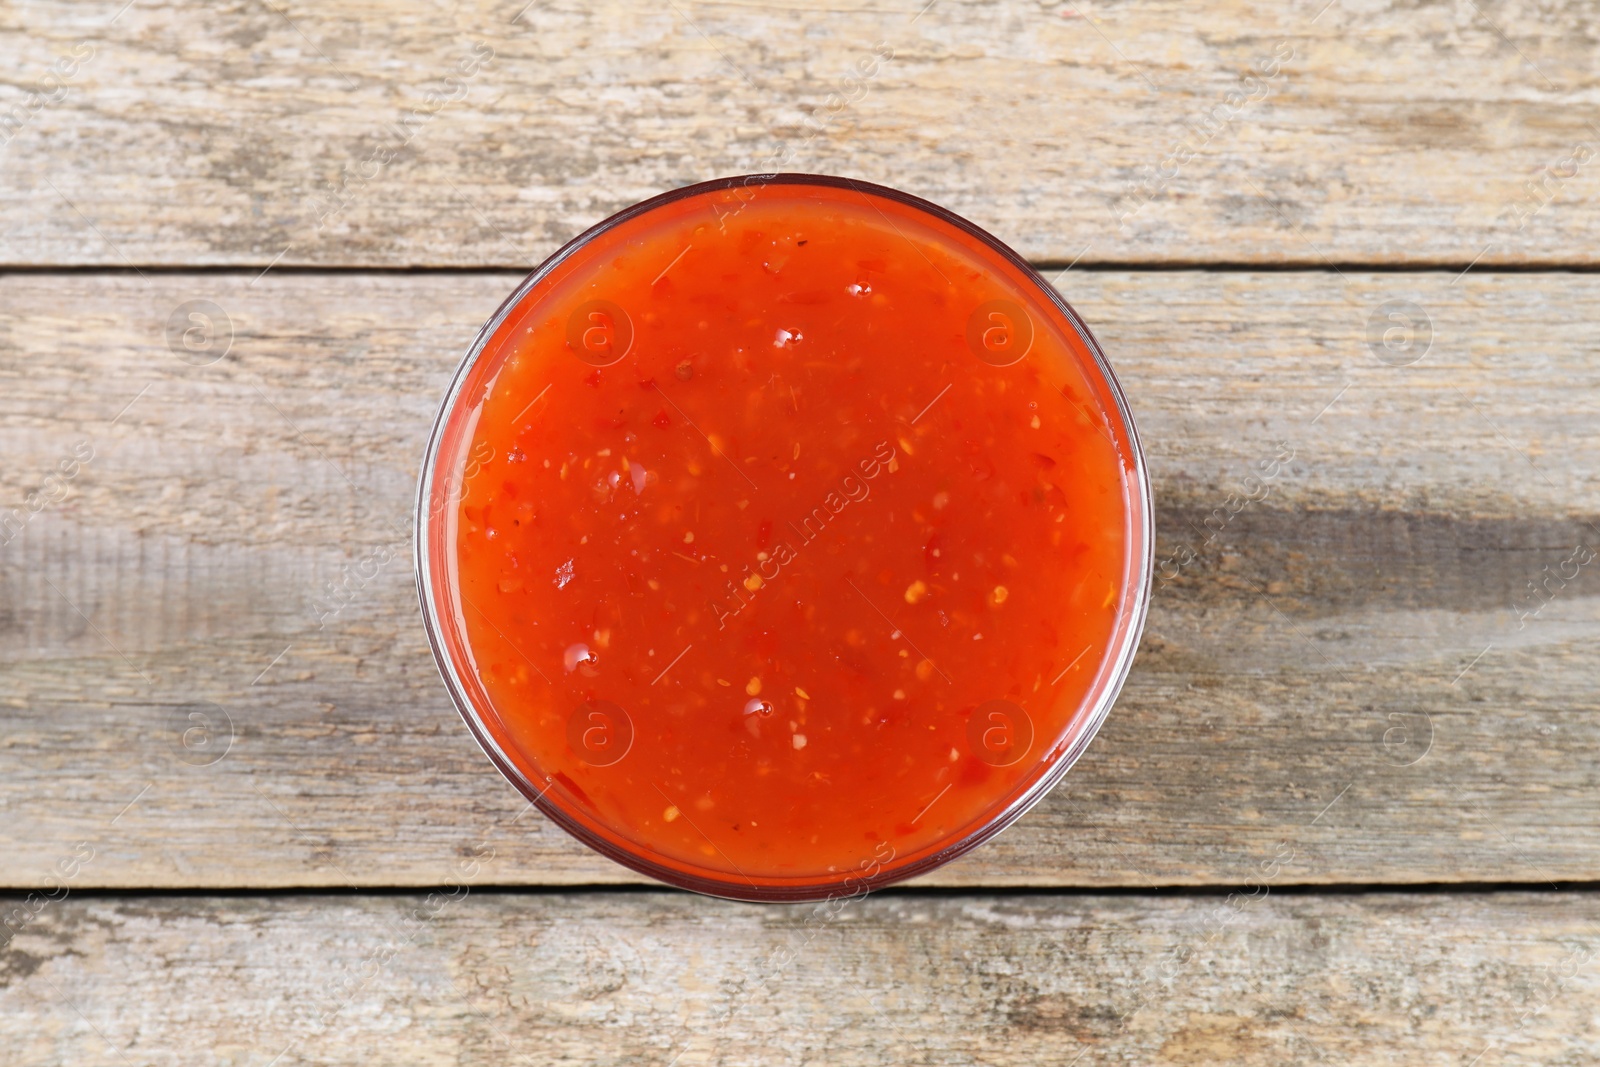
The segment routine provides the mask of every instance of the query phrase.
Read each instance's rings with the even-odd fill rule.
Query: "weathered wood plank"
[[[1575,0],[1538,4],[1179,3],[1096,6],[985,0],[830,5],[464,2],[349,0],[340,4],[53,2],[1,17],[0,64],[13,73],[0,91],[0,263],[55,265],[529,265],[586,226],[634,200],[711,176],[781,169],[841,173],[904,187],[976,219],[1036,260],[1065,262],[1440,263],[1592,263],[1600,252],[1592,104],[1597,82],[1591,5]]]
[[[1280,896],[1254,898],[882,896],[820,908],[752,907],[670,894],[391,896],[72,899],[46,907],[0,957],[0,1036],[17,1062],[42,1065],[96,1063],[369,1063],[398,1049],[414,1064],[854,1064],[1225,1063],[1246,1066],[1291,1063],[1588,1065],[1600,1054],[1593,1009],[1600,992],[1600,900],[1591,894]]]
[[[1061,284],[1106,342],[1142,422],[1160,509],[1158,549],[1177,577],[1159,583],[1145,646],[1124,696],[1088,756],[1055,794],[1003,837],[929,880],[958,885],[1234,883],[1283,844],[1296,850],[1295,882],[1588,880],[1600,877],[1597,567],[1557,584],[1536,616],[1525,585],[1600,536],[1600,388],[1591,325],[1600,315],[1600,278],[1582,274],[1071,272]],[[0,284],[0,502],[15,508],[35,491],[46,504],[0,552],[0,880],[28,888],[77,840],[97,850],[77,885],[134,886],[437,885],[480,840],[497,850],[478,882],[575,884],[630,879],[530,813],[484,761],[447,702],[417,621],[409,562],[402,552],[369,580],[347,577],[404,539],[418,459],[437,399],[475,325],[513,284],[511,275],[300,275],[9,275]],[[203,297],[226,307],[234,334],[227,357],[205,367],[179,361],[163,337],[173,307]],[[1381,363],[1366,342],[1374,309],[1399,298],[1419,303],[1433,318],[1431,351],[1411,367]],[[1295,450],[1286,472],[1206,545],[1206,521],[1280,440]],[[232,748],[203,748],[192,712],[231,719]],[[332,581],[350,593],[350,605],[320,628],[318,600]],[[85,440],[95,452],[58,490],[48,477]]]

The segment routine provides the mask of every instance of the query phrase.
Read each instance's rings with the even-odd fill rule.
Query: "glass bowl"
[[[971,222],[907,193],[838,177],[778,173],[707,181],[643,201],[581,233],[533,271],[484,324],[449,385],[426,449],[417,499],[416,565],[423,620],[443,679],[465,722],[496,768],[551,820],[601,854],[663,883],[752,902],[848,897],[933,870],[991,839],[1044,797],[1086,749],[1126,679],[1147,613],[1152,573],[1151,492],[1132,414],[1104,353],[1081,318],[1020,256]]]

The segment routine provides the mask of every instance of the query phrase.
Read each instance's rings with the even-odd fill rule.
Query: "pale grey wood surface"
[[[51,0],[0,9],[0,270],[0,345],[0,889],[0,1061],[32,1064],[986,1064],[1590,1064],[1600,1058],[1599,567],[1564,574],[1577,546],[1600,549],[1600,282],[1598,248],[1595,8],[1589,2],[1098,4],[977,0],[841,3],[351,0],[334,4]],[[470,335],[528,268],[576,233],[630,202],[709,176],[771,169],[840,173],[905,188],[967,215],[1045,265],[1102,338],[1129,392],[1148,447],[1164,570],[1134,675],[1091,752],[1050,797],[1000,839],[923,881],[955,890],[891,892],[831,912],[741,905],[601,883],[632,880],[530,812],[483,758],[446,700],[418,625],[406,542],[416,467],[436,402]],[[228,325],[208,351],[173,344],[173,312],[195,299],[219,304]],[[1254,464],[1286,446],[1296,457],[1268,494],[1207,533]],[[1269,883],[1265,899],[1150,889]],[[404,888],[471,882],[471,894],[444,902]],[[1423,889],[1439,882],[1523,883],[1517,892]],[[351,602],[319,626],[330,582]],[[1286,889],[1387,883],[1382,893]]]
[[[1289,878],[1304,883],[1551,882],[1600,878],[1595,566],[1584,567],[1534,616],[1524,586],[1600,535],[1600,367],[1593,361],[1600,278],[1585,274],[1071,271],[1059,283],[1100,334],[1128,390],[1149,446],[1163,559],[1191,544],[1199,559],[1157,586],[1147,638],[1126,691],[1088,755],[1054,794],[1006,835],[927,881],[961,885],[1230,885],[1285,840],[1301,850]],[[331,581],[407,536],[414,475],[434,406],[468,338],[517,279],[507,274],[13,274],[0,283],[0,500],[23,501],[84,440],[95,454],[0,552],[1,880],[31,887],[67,842],[93,842],[82,885],[263,887],[438,884],[469,844],[490,833],[500,860],[479,882],[574,884],[632,878],[530,813],[480,754],[446,699],[418,624],[408,555],[351,584],[351,605],[319,629],[317,601]],[[226,356],[206,367],[183,363],[166,345],[164,326],[177,304],[204,297],[226,308],[234,335]],[[1381,363],[1366,339],[1376,309],[1409,299],[1431,319],[1431,350],[1410,367]],[[1206,546],[1204,521],[1283,440],[1295,451],[1286,472]],[[188,716],[197,709],[233,726],[231,749],[199,747]]]
[[[1588,2],[1432,4],[1277,2],[1098,4],[973,0],[797,5],[689,1],[679,3],[351,0],[336,5],[54,0],[0,12],[0,115],[12,114],[0,160],[0,264],[129,265],[530,266],[587,225],[641,198],[714,175],[782,169],[844,174],[905,188],[970,216],[1036,260],[1117,263],[1493,263],[1594,264],[1597,244],[1594,10]]]
[[[1590,894],[1283,896],[1271,891],[1256,897],[937,896],[885,895],[824,910],[736,905],[667,892],[512,895],[474,892],[458,900],[407,895],[69,899],[44,909],[0,959],[0,1036],[9,1062],[95,1064],[634,1064],[940,1064],[1032,1067],[1037,1064],[1469,1064],[1581,1067],[1600,1058],[1600,903]]]

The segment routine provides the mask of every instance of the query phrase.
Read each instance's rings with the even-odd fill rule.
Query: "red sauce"
[[[437,572],[456,637],[451,644],[482,733],[563,822],[613,855],[681,883],[742,896],[891,878],[994,825],[1063,756],[1132,650],[1146,569],[1137,445],[1083,339],[1030,275],[976,235],[901,200],[848,187],[777,184],[697,192],[616,223],[582,244],[511,307],[462,383],[435,483]]]

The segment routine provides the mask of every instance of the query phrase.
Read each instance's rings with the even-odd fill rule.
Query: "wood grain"
[[[994,843],[927,879],[943,885],[1234,885],[1285,843],[1296,852],[1284,878],[1302,883],[1553,882],[1600,879],[1597,567],[1587,566],[1534,615],[1525,588],[1582,544],[1600,546],[1600,378],[1590,325],[1600,314],[1600,278],[1585,274],[1074,272],[1060,284],[1105,342],[1140,417],[1158,502],[1159,557],[1170,559],[1131,682],[1087,757],[1042,805]],[[0,492],[6,508],[47,498],[0,554],[0,881],[30,888],[79,840],[97,850],[79,885],[262,887],[440,884],[480,841],[497,851],[476,882],[580,884],[632,879],[523,808],[478,751],[446,698],[419,625],[405,540],[418,460],[437,400],[472,332],[516,281],[504,275],[13,274],[0,281]],[[170,312],[196,298],[225,307],[233,335],[226,356],[205,367],[180,361],[165,341]],[[1368,342],[1369,319],[1393,299],[1418,303],[1434,324],[1428,354],[1410,367],[1379,362]],[[1206,544],[1207,520],[1282,441],[1295,450],[1286,472]],[[65,483],[49,478],[84,440],[95,454]],[[350,591],[350,605],[319,627],[328,582]],[[345,576],[396,545],[395,558],[367,582]]]
[[[1595,264],[1599,245],[1592,6],[1579,0],[1451,5],[1230,2],[1079,6],[1044,0],[778,6],[743,2],[624,3],[350,0],[339,5],[55,0],[0,16],[0,62],[13,73],[0,88],[0,263],[15,265],[530,266],[586,226],[645,196],[718,175],[784,169],[843,174],[902,187],[970,216],[1037,261],[1101,263]]]
[[[461,899],[385,896],[72,898],[44,909],[0,959],[0,1034],[17,1063],[145,1063],[363,1064],[395,1057],[416,1064],[939,1064],[1138,1063],[1154,1065],[1344,1063],[1588,1065],[1600,1054],[1593,1007],[1600,994],[1600,900],[1585,893],[1214,897],[882,896],[820,908],[750,907],[666,893],[519,895],[475,892]]]

